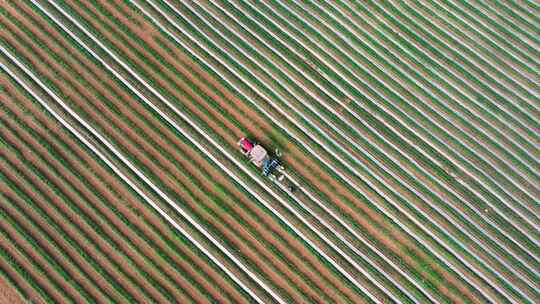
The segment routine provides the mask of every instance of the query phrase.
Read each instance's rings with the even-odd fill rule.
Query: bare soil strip
[[[11,284],[6,281],[5,279],[0,277],[0,304],[23,304],[25,300],[12,288]]]

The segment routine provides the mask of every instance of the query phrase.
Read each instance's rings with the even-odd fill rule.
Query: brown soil
[[[62,238],[45,222],[37,215],[33,214],[31,210],[25,208],[29,207],[25,206],[20,208],[26,213],[33,217],[36,222],[40,224],[43,229],[54,239],[58,242],[63,251],[73,258],[91,277],[96,278],[101,289],[105,287],[106,293],[111,294],[110,286],[108,288],[108,283],[103,279],[100,280],[101,276],[90,267],[78,254],[75,250],[63,242]],[[65,220],[54,213],[48,203],[56,199],[49,189],[44,189],[42,184],[40,186],[49,196],[43,199],[31,192],[33,190],[27,189],[29,195],[45,209],[47,213],[53,217],[57,223],[61,225],[66,222]],[[80,240],[80,236],[69,226],[61,228],[69,235],[76,240],[79,239],[77,242],[88,252],[92,252],[86,243]],[[82,281],[81,277],[74,273],[70,273],[77,281]],[[27,168],[21,167],[17,167],[18,172],[25,172]],[[56,258],[61,260],[62,256],[56,255]],[[92,254],[92,257],[100,259]],[[26,172],[26,174],[31,174],[33,173]],[[42,244],[42,246],[47,246],[46,244]],[[7,175],[12,175],[8,173]]]
[[[343,204],[339,204],[343,211],[351,215],[356,219],[357,223],[361,224],[370,234],[375,236],[380,235],[380,231],[378,231],[376,227],[372,226],[366,218],[362,218],[355,214],[356,212],[349,207],[342,203]],[[338,193],[342,194],[346,197],[351,201],[356,203],[356,205],[362,207],[364,204],[359,203],[359,199],[350,194],[349,191],[340,184],[329,178],[325,181],[329,181],[328,185],[337,190]],[[395,252],[399,252],[399,248],[395,242],[391,239],[382,239],[382,242],[391,250]],[[365,208],[361,208],[370,215],[371,219],[378,221],[383,225],[382,218],[376,214],[372,210]],[[361,187],[371,200],[377,200],[378,198],[371,193],[368,188]],[[302,168],[295,168],[296,172],[303,172]],[[323,129],[327,129],[324,125],[316,124]],[[321,186],[323,187],[318,187],[318,189],[324,189],[329,187]],[[398,236],[401,242],[405,242],[403,238]],[[309,173],[304,173],[303,176],[309,176]],[[318,172],[320,174],[312,174],[315,176],[322,174]],[[409,260],[410,263],[410,259],[405,258],[405,260]],[[320,182],[317,184],[325,184]],[[362,157],[358,158],[362,160],[363,162]],[[316,185],[316,182],[312,182]]]
[[[35,291],[32,286],[28,285],[26,279],[19,277],[17,272],[12,269],[6,264],[7,273],[21,286],[27,295],[27,298],[23,300],[19,298],[19,302],[25,303],[29,301],[32,303],[46,303],[43,299],[41,295],[36,292]],[[2,245],[6,251],[10,252],[14,257],[15,261],[21,265],[27,273],[29,273],[31,277],[33,277],[37,284],[43,288],[47,288],[48,284],[43,278],[36,274],[36,272],[31,267],[27,267],[32,263],[19,255],[17,249],[12,246],[7,246]],[[63,298],[57,293],[52,295],[49,293],[48,295],[52,298],[58,300]],[[0,260],[0,264],[5,262]],[[15,292],[14,290],[10,290],[11,292]]]
[[[129,210],[135,208],[137,213],[141,213],[141,215],[145,215],[150,218],[149,220],[155,225],[159,227],[161,231],[168,231],[168,229],[164,224],[163,220],[159,219],[160,220],[156,219],[155,215],[146,209],[141,209],[140,203],[136,199],[132,199],[130,193],[125,191],[125,189],[114,189],[126,197],[126,203],[130,203],[130,206],[118,206],[122,209],[132,211],[134,210]],[[112,178],[106,177],[109,184],[115,186],[119,183]],[[129,216],[132,222],[136,222],[140,220],[133,216]],[[129,96],[124,96],[127,101],[129,98]],[[132,203],[128,201],[133,200]],[[102,91],[103,93],[108,91]],[[128,196],[131,199],[127,199]],[[108,93],[105,95],[109,95]]]
[[[99,299],[99,293],[96,294],[95,289],[93,289],[91,285],[85,285],[83,282],[83,286],[85,286],[85,289],[95,296]],[[76,272],[72,272],[71,274],[75,280],[79,281],[80,282],[85,280],[81,280],[81,278]],[[2,134],[3,137],[7,136],[11,143],[17,143],[17,139],[9,139],[11,136],[12,135]],[[8,155],[11,160],[18,163],[18,160],[14,159],[14,155]],[[52,254],[58,259],[61,260],[64,259],[60,256],[56,254],[56,255]],[[32,154],[25,153],[27,157],[33,158]],[[22,168],[17,172],[24,172],[27,170]],[[7,175],[10,176],[14,176],[11,174],[13,173],[8,171]],[[25,225],[25,221],[20,220],[19,222]],[[44,224],[44,227],[51,228],[46,224]],[[54,234],[53,230],[48,232],[50,232]],[[48,245],[44,245],[45,247],[49,247]],[[25,151],[23,150],[18,150],[21,151]],[[66,290],[70,290],[69,288]],[[18,179],[17,177],[14,178]]]
[[[7,249],[24,268],[33,275],[34,279],[47,290],[53,299],[58,302],[62,302],[66,301],[65,294],[76,295],[73,291],[73,288],[63,280],[45,260],[18,234],[14,228],[2,222],[2,229],[6,231],[16,242],[15,244],[6,245]],[[20,216],[14,213],[11,206],[5,207],[9,217],[19,222],[22,226],[26,226],[26,225]],[[47,277],[35,269],[30,263],[35,263],[44,267]],[[52,281],[59,283],[62,288],[62,292],[53,289],[51,282]],[[19,250],[25,252],[29,255],[30,261],[23,257]],[[36,232],[28,227],[25,228],[32,234],[37,236]],[[82,298],[75,296],[76,301],[83,301]]]
[[[0,277],[0,304],[21,304],[25,303],[25,299],[20,296],[16,291],[4,278]],[[16,283],[19,279],[17,278],[13,278]]]
[[[116,241],[116,244],[123,250],[121,251],[129,255],[130,255],[131,251],[119,238],[116,234],[107,227],[103,227],[103,230]],[[86,213],[90,215],[94,223],[99,223],[101,227],[105,225],[101,223],[104,221],[98,217],[93,215],[93,211],[85,204],[79,204],[79,207],[83,209]],[[117,254],[111,255],[112,260],[114,260],[124,269],[133,270],[133,267],[128,267],[131,265],[127,264],[127,260],[123,259]],[[96,235],[93,239],[94,243],[99,245],[99,247],[106,252],[115,252],[115,250],[101,240]],[[67,175],[68,180],[70,180],[72,185],[80,189],[82,186],[75,176],[67,172],[63,172]],[[85,226],[82,224],[85,229],[88,235],[92,235],[91,233],[93,229],[91,227]],[[84,190],[85,197],[92,197],[92,192],[91,194],[87,188],[85,192]],[[139,275],[133,272],[130,274],[134,277],[138,277]],[[77,202],[77,196],[73,196],[72,198],[74,202]],[[70,197],[71,191],[64,189]],[[94,203],[94,205],[98,205],[96,196],[96,200],[92,203]],[[154,294],[153,295],[157,297],[154,290]],[[140,264],[144,265],[143,261]],[[146,268],[141,266],[140,266],[140,268]],[[34,146],[38,146],[35,143]],[[35,163],[39,163],[36,160]],[[59,169],[63,169],[61,166]]]

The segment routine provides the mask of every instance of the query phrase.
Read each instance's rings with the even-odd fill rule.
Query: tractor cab
[[[244,154],[248,154],[254,147],[254,144],[250,142],[247,138],[244,137],[243,139],[242,137],[238,143],[241,149]]]
[[[249,151],[248,156],[251,162],[252,162],[258,167],[259,167],[263,166],[264,162],[269,160],[269,156],[265,148],[260,145],[256,145]]]

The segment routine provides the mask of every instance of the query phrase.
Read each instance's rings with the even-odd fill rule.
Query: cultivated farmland
[[[269,1],[236,0],[218,1],[124,0],[4,0],[0,2],[0,177],[0,303],[405,303],[540,303],[540,5],[534,1],[393,0],[389,1]],[[237,141],[246,136],[281,154],[284,182],[268,179],[238,150]]]

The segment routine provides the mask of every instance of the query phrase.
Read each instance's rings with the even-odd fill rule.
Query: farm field
[[[389,1],[272,1],[233,0],[219,1],[121,0],[5,0],[0,3],[0,177],[0,303],[521,303],[540,303],[540,17],[540,5],[534,1],[393,0]],[[268,179],[238,150],[237,141],[246,135],[272,151],[279,150],[285,178],[281,182]]]

